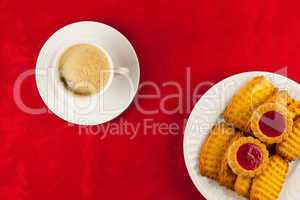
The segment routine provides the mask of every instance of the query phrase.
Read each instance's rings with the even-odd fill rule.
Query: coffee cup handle
[[[128,68],[120,67],[115,67],[113,71],[115,73],[113,74],[120,75],[128,75],[129,73],[129,69]]]

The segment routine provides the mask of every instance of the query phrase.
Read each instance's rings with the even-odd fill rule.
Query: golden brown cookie
[[[300,116],[300,102],[294,102],[290,104],[289,104],[288,108],[294,115],[294,117],[296,117]]]
[[[282,105],[278,103],[265,103],[258,107],[253,113],[251,117],[251,129],[255,137],[256,137],[263,142],[268,144],[279,143],[291,132],[293,123],[293,118],[287,108]]]
[[[279,90],[273,94],[265,103],[278,103],[286,107],[287,106],[295,102],[293,98],[288,94],[288,91],[284,90]]]
[[[236,174],[234,174],[230,167],[228,165],[227,156],[224,156],[227,155],[228,147],[226,151],[221,162],[220,170],[218,176],[218,180],[220,184],[230,189],[233,189],[234,183],[236,179]],[[228,146],[241,137],[242,137],[242,133],[236,133],[231,140],[229,145]]]
[[[269,154],[266,148],[266,145],[262,143],[258,140],[253,138],[254,137],[241,137],[236,141],[231,144],[228,149],[227,157],[228,161],[228,164],[232,170],[235,174],[249,177],[253,177],[260,174],[266,165],[268,161],[268,158]]]
[[[290,134],[284,139],[282,143],[277,144],[276,149],[277,153],[279,154],[286,159],[290,161],[295,160],[300,157],[300,119],[298,119],[294,121],[293,128]]]
[[[224,123],[221,123],[214,126],[204,144],[202,145],[199,160],[199,167],[201,175],[217,180],[222,160],[229,143],[233,137],[235,133],[234,129],[230,127]]]
[[[250,194],[250,200],[277,200],[280,193],[288,171],[288,163],[279,156],[275,155],[270,158],[270,161],[267,166],[264,170],[262,174],[254,178],[252,184]]]
[[[237,178],[234,185],[234,190],[238,195],[243,196],[247,198],[248,198],[250,194],[250,190],[252,182],[252,178],[243,176],[237,176]]]
[[[237,92],[235,94],[232,98],[224,113],[224,117],[225,121],[244,131],[249,131],[249,121],[253,110],[260,105],[266,101],[276,90],[272,83],[262,76],[257,76],[248,82]]]
[[[293,119],[297,113],[299,116],[300,112],[300,106],[299,108],[296,102],[288,93],[289,92],[285,90],[281,90],[276,92],[264,103],[278,103],[285,107],[287,107]]]

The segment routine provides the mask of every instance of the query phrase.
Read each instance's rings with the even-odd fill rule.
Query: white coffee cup
[[[122,67],[116,67],[113,62],[111,57],[107,51],[102,47],[93,42],[81,41],[71,42],[70,43],[66,42],[66,44],[62,46],[55,56],[52,69],[54,71],[50,74],[53,74],[54,83],[56,90],[59,94],[56,96],[63,96],[63,102],[60,102],[65,105],[62,112],[74,112],[70,111],[70,107],[74,109],[76,113],[81,114],[88,114],[89,112],[93,112],[97,110],[104,113],[111,112],[111,110],[107,110],[103,104],[101,104],[105,99],[105,93],[111,86],[114,80],[115,75],[123,76],[129,80],[128,83],[130,83],[130,88],[132,88],[131,83],[129,76],[129,72],[128,68]],[[59,62],[61,57],[66,50],[73,46],[80,44],[86,44],[91,45],[99,49],[103,53],[104,53],[108,60],[109,64],[109,74],[110,72],[109,78],[107,82],[103,88],[99,90],[95,93],[88,95],[78,95],[73,92],[66,87],[61,79],[59,67]]]
[[[75,45],[81,44],[85,44],[93,46],[99,49],[100,52],[104,53],[109,63],[109,78],[104,87],[100,89],[100,90],[93,94],[87,95],[90,96],[97,95],[101,95],[111,86],[114,76],[115,75],[121,75],[126,76],[130,73],[129,72],[128,68],[114,66],[113,62],[110,55],[109,54],[104,48],[94,43],[88,42],[77,42],[75,43],[73,42],[61,48],[59,52],[57,54],[54,60],[54,64],[56,80],[61,90],[64,90],[64,92],[70,93],[70,91],[68,90],[60,79],[59,64],[61,57],[66,50]],[[75,93],[71,92],[74,95],[76,95]]]

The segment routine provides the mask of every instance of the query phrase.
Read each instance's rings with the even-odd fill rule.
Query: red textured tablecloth
[[[185,167],[182,150],[184,123],[190,112],[189,106],[192,94],[188,92],[204,81],[217,82],[228,76],[241,72],[253,70],[261,70],[275,72],[285,70],[290,78],[299,81],[300,63],[300,23],[299,1],[263,0],[244,1],[236,0],[188,0],[184,1],[176,0],[171,1],[165,0],[116,0],[32,1],[0,0],[0,59],[1,63],[0,96],[1,113],[0,128],[0,200],[57,200],[142,199],[149,200],[158,199],[171,200],[204,199],[192,184]],[[13,97],[14,83],[21,73],[35,68],[36,59],[43,44],[52,33],[63,26],[80,20],[94,20],[108,24],[120,30],[133,44],[139,57],[141,72],[141,82],[150,81],[157,83],[162,94],[161,98],[143,99],[139,101],[140,105],[148,109],[158,108],[163,97],[176,92],[176,88],[162,85],[167,81],[172,80],[177,82],[183,87],[187,87],[187,68],[191,70],[191,89],[185,88],[182,102],[175,98],[167,100],[166,107],[174,108],[180,103],[183,110],[170,115],[160,110],[157,114],[145,114],[139,111],[134,104],[122,115],[103,127],[119,123],[123,120],[136,125],[147,119],[153,119],[153,123],[179,123],[177,134],[155,134],[151,130],[139,131],[135,138],[122,134],[111,134],[103,138],[101,130],[94,134],[79,134],[80,128],[76,126],[71,126],[51,113],[35,115],[26,114],[18,108]],[[38,93],[33,74],[23,82],[21,89],[22,98],[26,105],[35,108],[45,107]],[[153,88],[144,88],[140,89],[139,94],[153,94]],[[208,87],[203,87],[198,94],[205,92]]]

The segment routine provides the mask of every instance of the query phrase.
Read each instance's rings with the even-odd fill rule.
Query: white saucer
[[[84,21],[68,25],[60,29],[56,32],[46,41],[39,54],[36,66],[36,83],[41,97],[51,111],[61,118],[69,122],[81,125],[97,125],[112,120],[123,112],[131,103],[137,91],[140,77],[140,72],[138,59],[134,49],[128,40],[119,32],[115,29],[107,25],[98,22]],[[56,81],[57,77],[53,73],[54,63],[58,53],[64,47],[75,43],[91,43],[103,47],[109,54],[115,66],[127,68],[129,72],[128,76],[115,76],[110,87],[106,90],[100,98],[95,95],[88,97],[82,97],[74,95],[71,99],[69,94],[61,91],[61,88]]]
[[[189,117],[185,130],[183,146],[185,162],[188,172],[194,184],[204,197],[208,200],[218,200],[222,199],[231,200],[239,200],[244,198],[240,197],[233,192],[221,186],[214,181],[200,175],[198,168],[198,162],[200,147],[207,137],[208,134],[212,127],[217,121],[222,120],[222,113],[233,95],[245,82],[258,75],[263,75],[269,79],[276,86],[282,89],[287,89],[292,97],[299,100],[300,94],[300,87],[298,83],[283,76],[277,74],[265,72],[246,72],[229,77],[216,84],[204,94],[195,106]],[[279,199],[282,200],[294,200],[299,198],[300,188],[300,165],[298,160],[290,164],[289,173]]]

